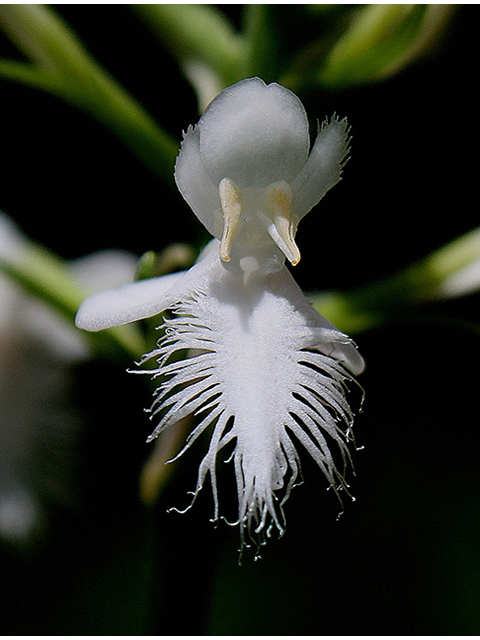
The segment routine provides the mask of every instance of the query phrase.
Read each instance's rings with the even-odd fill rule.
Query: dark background
[[[354,454],[356,477],[350,476],[355,501],[337,523],[338,504],[309,460],[304,461],[305,484],[294,491],[287,506],[288,530],[281,542],[271,541],[259,562],[237,566],[237,531],[209,524],[212,507],[207,486],[193,509],[183,516],[165,513],[166,507],[185,504],[185,492],[194,486],[201,447],[185,456],[157,508],[150,512],[137,503],[137,479],[149,426],[140,409],[149,404],[146,389],[107,363],[93,363],[76,372],[77,394],[87,426],[79,472],[83,495],[81,506],[71,510],[51,506],[51,531],[35,550],[20,554],[1,550],[2,580],[0,631],[6,634],[261,634],[325,635],[476,634],[480,631],[480,499],[478,391],[479,336],[450,322],[438,322],[439,316],[480,324],[479,299],[474,295],[462,301],[420,309],[421,319],[397,322],[355,337],[369,366],[361,381],[366,391],[365,411],[357,420],[356,441],[366,449]],[[348,289],[388,275],[478,224],[478,205],[473,193],[477,179],[478,100],[475,96],[478,6],[460,6],[450,31],[436,53],[385,82],[334,93],[313,90],[301,97],[312,118],[338,113],[349,118],[353,136],[352,154],[342,181],[303,222],[297,235],[303,258],[295,273],[303,289]],[[179,195],[170,191],[98,123],[54,97],[1,80],[2,180],[0,206],[32,237],[68,259],[111,246],[139,253],[179,240],[199,243],[205,236]],[[176,137],[198,118],[195,97],[168,54],[126,5],[59,5],[55,6],[105,68],[143,104],[160,124]],[[290,27],[300,42],[313,23],[299,12]],[[0,55],[18,55],[0,35]],[[239,25],[241,6],[228,7],[231,18]],[[127,411],[121,397],[133,395]]]

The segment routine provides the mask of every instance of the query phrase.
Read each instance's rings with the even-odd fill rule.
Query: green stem
[[[177,141],[167,135],[137,101],[103,69],[99,66],[68,27],[51,8],[41,5],[0,5],[0,27],[29,59],[31,64],[19,63],[12,61],[0,61],[0,76],[51,92],[97,119],[125,142],[146,166],[173,188],[173,168],[178,149]]]
[[[278,43],[276,24],[276,5],[252,4],[246,4],[244,18],[244,32],[247,45],[243,68],[244,77],[260,76],[265,82],[270,82],[276,79]]]
[[[395,62],[409,50],[420,32],[427,5],[375,5],[364,5],[354,17],[349,27],[332,47],[316,78],[323,87],[336,88],[376,80],[387,75],[390,68],[395,66]]]
[[[179,143],[164,132],[140,105],[121,87],[111,78],[98,70],[90,77],[90,84],[92,99],[84,94],[80,96],[76,93],[70,96],[65,92],[58,92],[59,95],[93,117],[120,138],[153,173],[159,177],[170,187],[174,189],[173,172],[176,157],[178,153]]]
[[[33,64],[9,60],[0,59],[0,77],[9,80],[23,83],[35,88],[56,92],[60,90],[58,86],[62,83],[58,74],[49,70],[40,68]]]
[[[140,15],[176,58],[182,66],[189,60],[201,61],[215,71],[224,86],[232,84],[240,79],[240,67],[244,52],[244,42],[221,12],[208,5],[182,4],[136,4],[131,7]]]

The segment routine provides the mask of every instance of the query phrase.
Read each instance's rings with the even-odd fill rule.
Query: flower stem
[[[395,63],[415,42],[420,30],[427,5],[375,5],[362,6],[348,28],[331,49],[318,75],[318,80],[322,86],[330,88],[353,85],[374,80],[389,74],[390,67],[395,68]]]
[[[243,66],[243,73],[244,77],[260,76],[265,82],[270,82],[276,79],[276,68],[278,39],[276,33],[276,5],[246,4],[244,12],[244,32],[247,44]]]
[[[136,4],[131,7],[145,20],[148,25],[169,49],[182,66],[189,60],[197,60],[209,66],[220,77],[223,88],[239,80],[239,72],[244,49],[244,44],[241,37],[236,34],[232,26],[222,13],[211,6],[191,4]]]
[[[52,9],[42,5],[0,5],[0,27],[27,57],[29,64],[6,60],[0,61],[0,76],[38,88],[54,94],[94,117],[126,143],[143,163],[173,188],[172,173],[178,145],[152,118],[141,105],[96,62],[71,30]]]

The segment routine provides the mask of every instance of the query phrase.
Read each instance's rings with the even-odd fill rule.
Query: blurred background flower
[[[477,407],[479,338],[478,216],[473,191],[476,170],[474,92],[477,5],[76,5],[0,5],[1,134],[4,163],[0,205],[29,237],[35,261],[16,265],[2,254],[2,326],[9,328],[1,350],[1,478],[16,478],[13,504],[21,504],[25,513],[7,507],[4,518],[29,538],[30,523],[48,522],[39,541],[24,553],[0,538],[0,630],[6,634],[279,634],[310,635],[475,634],[479,632],[480,532]],[[204,518],[211,506],[207,496],[184,516],[165,511],[181,502],[195,480],[197,457],[188,455],[172,474],[163,477],[155,457],[144,443],[151,426],[141,411],[151,394],[141,378],[124,374],[133,356],[152,340],[148,324],[94,343],[72,335],[67,358],[54,320],[38,338],[34,297],[56,310],[70,325],[81,292],[71,285],[69,263],[88,254],[113,247],[143,257],[136,278],[186,267],[208,238],[173,188],[171,167],[183,130],[220,88],[252,74],[280,82],[299,93],[308,113],[337,114],[352,125],[353,145],[341,189],[331,191],[299,230],[297,241],[303,257],[294,275],[322,313],[354,336],[368,365],[362,381],[368,396],[354,433],[361,446],[350,488],[357,499],[337,523],[337,503],[324,489],[306,458],[303,466],[306,479],[287,508],[287,534],[264,552],[262,561],[237,567],[237,535],[226,527],[213,528]],[[159,257],[169,244],[191,244],[191,254],[166,265]],[[52,493],[34,469],[50,459],[57,450],[46,477],[57,486]],[[75,450],[74,464],[63,464],[57,438]],[[48,415],[49,430],[31,428]]]
[[[26,291],[13,280],[2,274],[0,278],[0,489],[0,537],[4,542],[22,548],[34,543],[45,525],[46,505],[52,501],[74,508],[82,493],[78,483],[80,459],[79,444],[84,428],[82,414],[72,397],[73,367],[92,358],[92,350],[86,339],[54,309]],[[136,266],[135,256],[125,251],[111,250],[89,255],[71,262],[67,267],[72,279],[72,285],[84,294],[96,292],[106,286],[124,284],[132,279]],[[5,214],[0,212],[0,262],[20,265],[29,253],[29,241]]]

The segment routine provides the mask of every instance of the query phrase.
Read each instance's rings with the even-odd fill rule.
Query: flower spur
[[[149,440],[191,413],[197,420],[180,455],[208,429],[212,429],[208,449],[200,465],[194,496],[198,494],[209,474],[214,498],[214,521],[220,517],[216,472],[217,454],[231,442],[232,456],[238,494],[238,522],[243,546],[246,534],[263,542],[275,528],[282,534],[285,527],[283,505],[301,470],[296,444],[300,442],[316,462],[335,491],[347,486],[329,448],[332,442],[339,447],[344,465],[347,458],[353,414],[346,397],[348,383],[363,370],[364,362],[352,340],[314,310],[285,266],[285,258],[295,266],[301,258],[294,237],[299,221],[339,179],[348,150],[348,123],[335,117],[323,124],[311,149],[308,122],[302,103],[292,92],[275,83],[267,85],[259,78],[248,78],[226,89],[213,100],[196,126],[187,129],[176,164],[175,177],[178,188],[198,218],[214,237],[191,270],[138,282],[92,296],[83,303],[77,314],[77,326],[93,331],[145,318],[169,310],[173,315],[163,321],[164,332],[155,350],[143,357],[142,362],[155,358],[159,366],[150,373],[161,379],[150,413],[159,422]],[[177,358],[187,350],[188,358]]]

